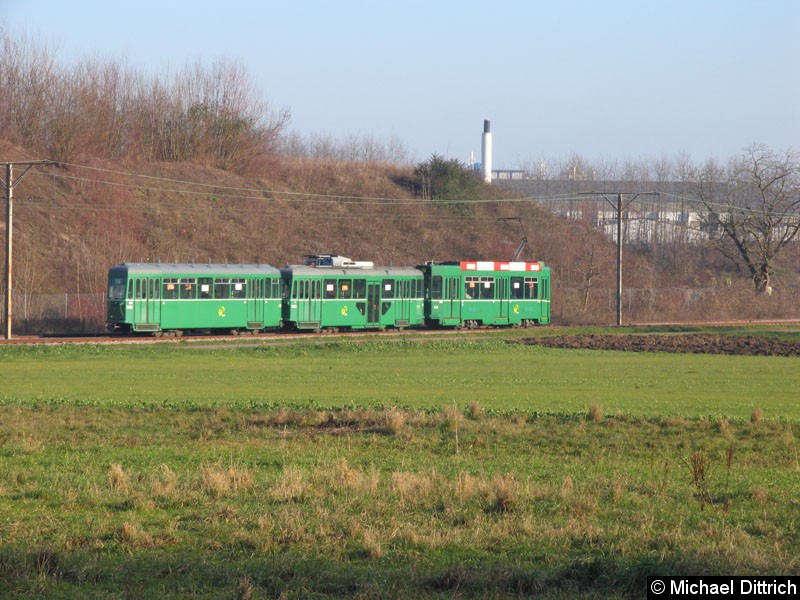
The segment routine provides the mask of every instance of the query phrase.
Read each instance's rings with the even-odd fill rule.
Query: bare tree
[[[22,36],[16,40],[4,31],[0,30],[0,135],[14,142],[31,146],[33,150],[42,151],[40,142],[48,117],[48,112],[58,76],[54,58],[55,52],[47,46],[38,44],[28,36]]]
[[[708,161],[702,169],[692,174],[690,184],[691,190],[705,209],[704,223],[716,248],[739,268],[748,271],[756,291],[769,294],[778,256],[785,247],[795,239],[800,229],[800,161],[791,149],[780,155],[761,145],[751,145],[741,157],[733,158],[725,168],[714,161]]]

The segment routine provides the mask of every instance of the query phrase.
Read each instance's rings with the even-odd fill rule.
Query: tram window
[[[394,298],[394,280],[388,279],[384,279],[382,282],[382,298]]]
[[[109,279],[109,293],[108,298],[114,300],[120,300],[124,299],[125,293],[125,279],[122,277],[114,277]]]
[[[185,278],[180,280],[180,295],[181,299],[196,299],[196,279],[192,278]]]
[[[437,300],[442,298],[442,288],[443,278],[440,276],[433,276],[431,280],[431,287],[430,291],[431,295],[431,299]]]
[[[246,297],[247,287],[246,280],[242,278],[236,278],[231,280],[231,297],[235,299],[242,299]]]
[[[226,278],[219,278],[214,280],[214,298],[219,299],[226,299],[231,297],[231,288],[230,279]]]
[[[353,282],[353,299],[362,299],[366,298],[366,279],[354,279]]]
[[[326,299],[336,299],[336,280],[332,279],[325,279],[324,282],[324,288],[323,297]]]
[[[538,286],[538,278],[533,277],[525,278],[525,299],[539,299]]]
[[[479,289],[481,299],[494,299],[494,284],[495,282],[494,277],[481,277]]]
[[[511,281],[511,286],[510,295],[511,299],[524,299],[524,292],[523,277],[512,277],[510,281]]]
[[[209,277],[207,278],[198,278],[197,283],[197,287],[198,297],[201,299],[208,299],[212,298],[213,294],[213,279]]]
[[[476,299],[480,297],[480,278],[475,276],[466,276],[465,279],[465,299]]]
[[[347,279],[348,280],[339,280],[338,285],[338,297],[341,299],[350,299],[352,295],[352,285],[351,280]]]
[[[162,299],[178,299],[178,278],[164,278],[162,286]]]

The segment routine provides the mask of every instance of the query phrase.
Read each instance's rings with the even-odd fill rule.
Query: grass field
[[[503,336],[441,340],[338,341],[209,348],[187,343],[154,346],[0,348],[0,596],[158,598],[389,597],[644,596],[647,574],[800,574],[799,376],[796,359],[565,351],[508,344]]]

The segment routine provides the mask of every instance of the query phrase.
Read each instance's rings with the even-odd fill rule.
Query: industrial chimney
[[[490,120],[484,120],[484,129],[482,139],[482,170],[483,178],[486,183],[492,183],[492,139],[490,129]]]

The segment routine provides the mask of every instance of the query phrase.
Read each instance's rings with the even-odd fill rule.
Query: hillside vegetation
[[[257,176],[245,176],[217,168],[185,162],[113,161],[87,157],[79,162],[32,170],[15,191],[14,234],[14,287],[16,294],[101,294],[109,266],[124,261],[268,263],[277,266],[300,261],[305,253],[333,252],[385,265],[414,265],[429,260],[475,259],[510,260],[523,235],[529,241],[521,259],[545,261],[554,271],[553,312],[556,322],[613,322],[615,313],[615,244],[587,224],[556,217],[534,202],[503,202],[509,195],[478,182],[477,202],[452,203],[422,198],[422,187],[413,167],[378,163],[274,157]],[[784,317],[797,316],[793,290],[767,298],[750,291],[746,276],[727,267],[712,251],[692,246],[674,246],[655,257],[651,248],[625,249],[626,318],[644,320]],[[19,146],[0,141],[2,160],[28,160],[41,157]]]
[[[369,137],[338,144],[327,139],[307,141],[286,130],[290,110],[273,108],[256,93],[243,67],[225,60],[193,64],[166,76],[151,77],[127,66],[90,57],[74,65],[61,65],[47,45],[0,34],[0,161],[58,160],[59,167],[34,167],[15,188],[13,278],[15,305],[26,308],[15,320],[41,318],[28,315],[36,297],[48,295],[102,295],[109,266],[124,261],[268,263],[277,266],[299,261],[305,253],[331,252],[386,265],[414,265],[430,260],[475,259],[510,260],[523,237],[528,242],[521,259],[543,261],[554,269],[553,316],[556,322],[613,323],[616,309],[616,248],[591,222],[557,217],[530,198],[519,198],[483,182],[459,162],[434,155],[428,161],[412,166],[397,139],[384,145]],[[771,297],[753,293],[744,271],[713,248],[694,243],[624,248],[624,309],[627,320],[726,319],[798,316],[798,242],[793,242],[775,259]],[[92,300],[93,309],[78,313],[82,328],[92,329],[102,324],[102,301]],[[556,177],[598,170],[570,163]],[[636,173],[618,170],[601,176],[643,181]],[[64,321],[71,311],[49,308],[39,311]]]

